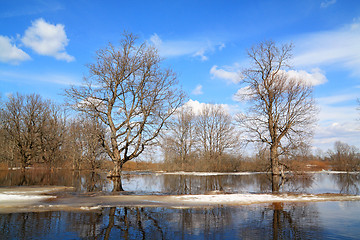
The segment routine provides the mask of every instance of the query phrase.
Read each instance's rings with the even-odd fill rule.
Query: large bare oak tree
[[[256,141],[266,143],[269,147],[271,170],[273,177],[273,191],[279,191],[277,181],[280,171],[280,167],[279,156],[296,147],[298,144],[307,140],[311,137],[312,131],[311,126],[315,123],[316,109],[312,95],[313,87],[308,81],[299,77],[292,77],[286,72],[290,67],[293,46],[290,44],[277,45],[272,41],[264,41],[251,48],[247,52],[252,64],[250,67],[242,72],[244,78],[243,81],[244,87],[238,91],[238,96],[249,104],[248,110],[244,113],[239,115],[238,120],[244,130],[244,134],[249,141]]]
[[[156,49],[145,42],[137,44],[138,38],[132,34],[125,33],[118,47],[111,44],[96,52],[96,59],[95,63],[88,65],[89,75],[84,78],[85,84],[79,87],[74,86],[66,90],[69,104],[75,109],[98,119],[108,127],[108,134],[100,136],[102,144],[108,155],[116,165],[111,175],[115,177],[120,176],[123,164],[139,156],[147,145],[154,144],[156,138],[167,120],[183,102],[183,92],[177,88],[177,78],[174,72],[161,66],[162,62]]]

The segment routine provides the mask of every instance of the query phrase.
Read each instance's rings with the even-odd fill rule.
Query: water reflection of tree
[[[165,191],[174,194],[201,194],[217,190],[227,192],[272,192],[272,179],[270,174],[253,174],[251,175],[227,175],[205,176],[179,175],[164,175],[164,187]],[[312,185],[313,181],[312,175],[305,175],[288,175],[282,183],[280,187],[280,191],[287,192],[303,192]]]
[[[302,174],[290,174],[286,176],[281,185],[281,188],[283,192],[304,192],[312,186],[314,179],[313,174],[308,174],[304,173]]]
[[[25,171],[16,170],[0,171],[0,186],[65,186],[74,187],[76,191],[88,192],[101,191],[106,187],[107,181],[102,175],[96,172],[88,171],[73,171],[63,170],[33,169],[29,169]]]
[[[212,234],[217,230],[224,229],[231,223],[231,210],[224,208],[187,209],[146,208],[131,207],[117,208],[114,207],[106,210],[106,214],[108,217],[107,224],[102,229],[97,237],[105,239],[116,237],[120,237],[123,239],[145,239],[149,238],[154,239],[164,239],[179,238],[186,239],[186,236],[203,234],[205,239],[212,238]]]
[[[4,215],[0,215],[0,235],[7,239],[44,239],[65,237],[70,238],[99,239],[187,239],[194,236],[204,239],[222,239],[226,238],[261,239],[320,239],[323,231],[319,225],[319,214],[314,204],[285,205],[280,203],[276,203],[268,206],[261,205],[242,207],[188,208],[190,209],[174,209],[158,207],[151,208],[133,207],[113,207],[93,212],[63,212],[16,213]]]
[[[217,191],[232,192],[247,191],[254,186],[262,186],[267,182],[262,173],[258,175],[244,176],[225,175],[205,176],[179,175],[164,175],[164,187],[165,191],[174,194],[203,194],[209,192],[219,190]]]
[[[322,230],[319,223],[319,214],[314,204],[288,205],[284,206],[284,203],[274,203],[265,208],[261,207],[256,211],[253,212],[253,216],[248,217],[244,224],[244,226],[241,230],[239,238],[246,239],[322,239]]]
[[[164,232],[159,221],[163,218],[158,219],[152,215],[151,210],[143,208],[135,207],[126,207],[120,208],[112,207],[103,211],[107,216],[107,223],[98,233],[97,237],[101,237],[103,239],[109,239],[114,237],[120,237],[123,239],[146,239],[148,235],[153,239],[164,239]]]
[[[360,174],[355,174],[345,173],[343,174],[331,174],[331,176],[333,179],[337,184],[340,190],[340,193],[347,194],[353,194],[358,195],[360,192]]]

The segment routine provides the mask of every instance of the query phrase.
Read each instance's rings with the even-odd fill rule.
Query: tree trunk
[[[278,175],[272,174],[272,192],[275,193],[279,192],[280,188],[280,175]]]
[[[272,175],[280,175],[279,165],[277,149],[277,145],[274,144],[270,146],[270,153],[271,167]]]
[[[270,148],[270,158],[271,162],[272,180],[272,192],[279,192],[280,175],[279,164],[278,156],[277,151],[277,147],[274,143]]]
[[[115,162],[115,166],[113,171],[111,175],[111,177],[119,177],[121,176],[122,168],[123,165],[121,160]]]
[[[122,186],[122,181],[121,176],[117,176],[119,177],[112,177],[111,180],[112,180],[114,185],[113,190],[113,192],[121,191],[125,191],[124,190]]]
[[[110,178],[113,182],[114,186],[113,191],[124,191],[123,187],[122,186],[121,175],[123,163],[123,161],[119,160],[121,161],[116,161],[115,164],[113,171],[110,171],[109,175],[108,173],[108,178]]]

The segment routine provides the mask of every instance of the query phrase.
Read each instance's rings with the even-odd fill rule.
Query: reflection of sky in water
[[[271,176],[264,173],[232,173],[228,174],[224,173],[186,173],[132,172],[123,172],[122,179],[122,185],[124,190],[133,194],[207,194],[213,191],[217,191],[225,193],[267,193],[271,192]],[[74,187],[74,191],[79,193],[94,192],[111,192],[114,187],[113,181],[106,177],[106,172],[76,172],[62,170],[50,172],[48,171],[33,171],[30,169],[25,172],[25,176],[19,171],[15,171],[1,172],[0,186],[29,186],[33,185],[46,186],[65,186]],[[339,173],[320,172],[318,173],[309,173],[299,177],[287,175],[286,179],[279,191],[284,192],[307,193],[313,194],[322,193],[329,193],[360,194],[360,173],[351,173],[353,174]]]
[[[319,202],[321,203],[275,204],[260,204],[236,207],[232,206],[224,207],[225,206],[180,209],[159,207],[119,207],[105,208],[94,211],[66,211],[23,213],[15,213],[7,215],[0,215],[0,235],[5,239],[21,239],[25,237],[29,239],[156,239],[358,239],[360,232],[359,226],[360,222],[359,216],[360,212],[359,202]]]
[[[268,176],[262,173],[256,174],[234,175],[226,175],[222,174],[218,175],[212,175],[204,173],[196,174],[197,173],[183,175],[179,174],[145,173],[131,174],[124,174],[122,179],[123,187],[126,191],[145,193],[185,194],[201,194],[216,190],[219,190],[228,193],[256,193],[271,192],[271,183]],[[360,181],[356,174],[334,173],[313,173],[306,177],[293,179],[289,178],[281,188],[282,192],[297,192],[314,194],[323,193],[336,193],[359,194]],[[348,176],[351,178],[347,180],[344,176]]]
[[[330,236],[341,236],[342,239],[359,239],[360,233],[360,228],[358,228],[360,219],[360,202],[356,201],[354,202],[328,202],[314,203],[319,211],[319,216],[321,224],[326,228],[326,233],[325,238],[333,238]]]
[[[162,180],[161,176],[150,174],[152,175],[125,175],[122,179],[123,188],[127,191],[152,192],[162,192],[163,190],[162,184]]]
[[[321,174],[314,174],[314,178],[312,186],[312,189],[314,193],[339,193],[339,188],[335,182],[333,180],[334,175],[326,174],[327,173],[323,173]]]

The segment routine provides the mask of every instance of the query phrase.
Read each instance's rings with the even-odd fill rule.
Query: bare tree
[[[104,150],[102,146],[102,140],[101,140],[106,133],[106,129],[105,128],[98,119],[90,118],[86,116],[79,116],[71,122],[68,126],[67,142],[68,156],[71,160],[72,165],[74,169],[80,169],[88,166],[92,171],[99,167],[103,158]]]
[[[110,136],[102,138],[102,144],[109,156],[115,164],[112,176],[116,177],[120,176],[123,164],[139,156],[147,145],[152,145],[167,120],[182,103],[183,95],[181,91],[176,88],[176,75],[169,69],[164,69],[161,65],[162,60],[159,56],[156,49],[145,42],[137,45],[137,37],[131,34],[124,34],[119,47],[110,44],[96,53],[96,62],[88,65],[89,75],[84,78],[85,85],[80,87],[73,87],[65,91],[69,104],[76,109],[98,119],[108,127]]]
[[[177,112],[175,116],[168,125],[168,129],[164,130],[163,137],[162,148],[164,152],[165,160],[175,165],[181,164],[181,169],[192,169],[197,164],[201,170],[209,169],[220,169],[221,161],[224,159],[230,160],[230,152],[239,147],[239,135],[235,128],[231,116],[222,105],[216,104],[205,104],[199,112],[195,112],[191,106],[183,105]],[[226,152],[228,155],[223,154]]]
[[[47,111],[43,113],[45,118],[45,122],[42,127],[39,138],[40,142],[40,148],[42,157],[42,161],[47,164],[51,169],[55,164],[59,165],[61,160],[65,160],[65,157],[61,150],[63,145],[66,132],[66,118],[64,113],[60,107],[48,101],[46,103],[47,107]]]
[[[236,131],[232,122],[232,116],[226,111],[222,105],[216,104],[206,104],[201,110],[197,117],[196,130],[202,150],[204,154],[210,157],[214,157],[222,155],[226,149],[229,149],[239,144]]]
[[[273,177],[273,191],[278,191],[277,180],[281,170],[280,169],[279,156],[284,153],[293,148],[298,144],[310,138],[312,131],[311,127],[315,120],[316,109],[312,95],[312,85],[308,83],[304,79],[291,77],[286,71],[290,67],[289,63],[293,46],[289,44],[278,46],[273,41],[264,41],[248,50],[248,56],[252,63],[251,67],[243,71],[243,84],[246,86],[237,92],[240,98],[248,102],[250,106],[246,112],[239,115],[238,121],[244,129],[248,141],[257,141],[262,142],[268,145],[270,150],[269,156]]]
[[[330,159],[333,163],[335,170],[343,170],[348,172],[351,171],[356,171],[359,169],[360,163],[360,153],[358,149],[354,146],[344,143],[340,141],[336,141],[334,144],[334,151],[329,150],[328,154],[329,154]]]
[[[65,124],[65,120],[61,114],[59,108],[48,100],[43,100],[38,94],[22,95],[18,93],[14,96],[10,96],[3,109],[3,120],[4,128],[16,147],[15,155],[16,153],[23,169],[32,164],[38,162],[45,162],[52,166],[55,160],[59,158],[59,153],[62,142],[62,136]]]
[[[183,169],[184,165],[189,163],[191,155],[194,153],[194,145],[196,141],[195,124],[195,115],[191,107],[182,106],[174,115],[174,116],[168,124],[168,128],[163,132],[162,148],[164,151],[165,157],[165,161],[168,161],[170,163],[180,163]]]

